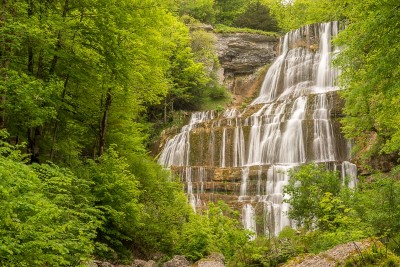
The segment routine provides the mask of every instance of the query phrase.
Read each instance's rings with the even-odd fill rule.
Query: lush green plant
[[[242,225],[240,221],[238,212],[232,210],[226,203],[220,201],[216,204],[210,203],[207,211],[203,214],[192,214],[189,219],[188,223],[184,225],[182,234],[180,241],[179,252],[184,254],[193,260],[197,260],[207,255],[212,252],[219,252],[223,254],[228,261],[240,248],[242,248],[249,240],[249,235],[250,233],[242,229]]]
[[[253,29],[247,28],[240,28],[228,26],[221,24],[217,24],[216,26],[215,24],[214,32],[219,33],[242,33],[240,32],[247,33],[252,33],[270,36],[279,37],[280,35],[275,32],[266,32],[262,30]]]
[[[246,1],[244,0],[215,0],[214,8],[216,13],[216,23],[218,23],[230,26],[232,25],[236,18],[242,11],[246,5]]]
[[[204,23],[214,23],[215,19],[214,0],[185,0],[180,2],[179,8],[179,12],[181,16],[186,15],[188,15]]]
[[[342,182],[337,172],[326,170],[324,166],[311,163],[311,164],[304,165],[297,169],[289,172],[290,179],[288,185],[285,186],[283,192],[290,197],[284,200],[292,206],[289,212],[289,217],[295,220],[299,226],[303,226],[307,229],[312,229],[320,226],[324,227],[324,224],[331,220],[335,220],[335,218],[329,218],[329,214],[324,214],[324,211],[332,212],[324,207],[329,204],[327,202],[333,201],[340,202],[340,200],[331,198],[338,196],[342,187]]]
[[[348,138],[354,138],[357,144],[359,158],[367,164],[375,163],[373,167],[387,171],[398,163],[400,147],[400,128],[397,122],[400,115],[398,102],[400,92],[398,84],[399,76],[399,58],[395,55],[399,54],[400,49],[395,40],[400,33],[400,29],[394,25],[398,19],[398,2],[394,0],[388,1],[378,1],[368,0],[361,3],[356,1],[350,1],[347,13],[350,22],[347,28],[339,34],[338,44],[345,44],[345,48],[338,58],[337,63],[343,72],[340,78],[340,84],[344,90],[343,95],[346,101],[344,111],[347,116],[342,119],[344,125],[343,130]],[[382,153],[385,157],[381,157]]]
[[[269,7],[263,4],[259,1],[256,2],[250,2],[243,13],[238,16],[234,22],[233,25],[237,27],[255,29],[270,32],[279,32],[278,24],[275,18],[271,16]]]
[[[77,266],[91,258],[94,251],[94,245],[93,240],[96,235],[96,228],[100,225],[97,219],[98,211],[94,208],[90,192],[90,183],[78,179],[69,171],[53,165],[27,165],[18,158],[18,153],[11,147],[2,147],[0,158],[0,203],[1,207],[0,214],[0,266]]]
[[[128,165],[125,158],[119,156],[117,152],[111,148],[96,161],[89,160],[84,168],[79,170],[81,179],[88,179],[93,181],[92,193],[94,198],[94,207],[102,213],[97,217],[101,224],[97,230],[96,243],[96,252],[100,257],[107,258],[113,258],[113,254],[117,254],[120,259],[125,259],[131,257],[131,255],[125,244],[132,240],[136,230],[141,222],[141,212],[142,206],[138,202],[140,192],[138,188],[138,182],[136,178],[128,169]]]
[[[277,237],[272,237],[268,238],[263,236],[259,236],[254,240],[245,244],[241,249],[237,250],[233,258],[228,262],[228,266],[238,266],[242,267],[251,266],[263,266],[267,267],[272,266],[276,266],[287,261],[287,260],[304,252],[305,250],[303,238],[298,231],[286,226]]]

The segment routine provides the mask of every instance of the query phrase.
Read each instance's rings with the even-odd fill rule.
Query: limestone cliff
[[[244,98],[252,98],[258,90],[264,77],[265,70],[264,66],[268,65],[276,59],[278,52],[278,47],[279,39],[276,37],[252,33],[225,33],[221,34],[217,34],[217,53],[221,68],[219,74],[220,81],[232,92],[234,104],[240,104]]]

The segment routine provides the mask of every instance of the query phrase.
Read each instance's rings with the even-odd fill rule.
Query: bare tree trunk
[[[39,161],[40,150],[39,145],[39,141],[41,134],[41,128],[37,126],[38,127],[29,128],[28,131],[28,153],[32,154],[31,155],[31,160],[32,164],[34,162],[38,163]]]
[[[58,34],[57,38],[56,47],[55,51],[56,53],[53,57],[51,64],[51,66],[49,72],[49,76],[53,75],[55,71],[56,66],[59,58],[57,54],[57,53],[61,48],[61,40],[62,36],[61,35],[61,31],[59,31]],[[62,16],[63,20],[65,20],[69,6],[69,0],[65,0],[64,5]]]
[[[52,136],[52,141],[50,155],[50,160],[53,161],[54,155],[54,148],[56,140],[58,128],[59,119],[60,107],[57,112],[57,119],[54,123],[54,128]],[[64,102],[66,93],[66,91],[70,75],[67,75],[64,82],[64,85],[61,98],[61,102]]]
[[[100,123],[99,138],[99,145],[98,156],[100,157],[104,152],[105,146],[105,142],[106,130],[108,118],[109,110],[112,102],[111,89],[112,88],[109,88],[106,94],[106,96],[104,110],[102,119]]]
[[[34,71],[34,56],[33,47],[30,43],[29,45],[28,50],[28,73],[29,71],[32,75]],[[33,14],[33,4],[32,0],[28,0],[28,6],[29,4],[28,11],[28,15],[30,18]]]
[[[0,18],[0,20],[4,22],[6,19],[6,14],[7,4],[7,0],[2,0],[2,14]]]
[[[7,42],[6,41],[0,49],[0,69],[5,72],[1,74],[1,78],[5,80],[7,80],[7,76],[6,69],[7,69],[9,65],[9,61],[7,53],[7,50],[9,50],[7,46]],[[0,92],[2,93],[0,96],[0,101],[2,106],[0,110],[1,115],[0,116],[0,129],[3,129],[5,126],[5,111],[4,106],[6,101],[6,97],[5,92]],[[7,0],[2,0],[2,6],[0,20],[0,27],[6,22],[7,2]],[[1,58],[4,57],[4,59]]]

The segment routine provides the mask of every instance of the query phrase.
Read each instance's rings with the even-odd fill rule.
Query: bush
[[[244,28],[248,28],[265,31],[270,32],[277,32],[280,30],[277,22],[275,18],[270,15],[270,9],[266,6],[257,1],[249,4],[244,12],[237,17],[233,25],[236,27]]]
[[[91,208],[92,204],[88,184],[84,181],[79,181],[70,171],[51,165],[38,165],[28,166],[19,160],[12,148],[8,147],[2,147],[1,152],[8,151],[8,156],[0,156],[0,249],[0,266],[76,266],[91,258],[94,249],[93,240],[99,223],[96,218],[97,211]]]

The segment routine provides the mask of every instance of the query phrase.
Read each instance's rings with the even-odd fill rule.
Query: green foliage
[[[372,228],[370,230],[372,235],[384,238],[390,246],[392,250],[399,254],[400,248],[398,241],[400,229],[400,214],[399,210],[400,206],[400,182],[390,177],[382,177],[382,175],[376,175],[373,177],[377,180],[372,183],[364,183],[356,195],[356,200],[354,203],[354,208],[362,219]]]
[[[95,200],[94,203],[95,208],[102,211],[98,219],[101,223],[100,227],[97,230],[97,253],[100,257],[107,258],[112,258],[113,253],[117,253],[118,257],[122,259],[129,258],[130,254],[126,247],[124,246],[124,242],[131,241],[140,223],[140,214],[142,207],[138,202],[140,192],[138,189],[138,182],[136,178],[128,169],[129,166],[124,158],[120,157],[112,147],[95,162],[90,160],[86,163],[90,164],[81,171],[81,179],[88,177],[95,185],[92,189],[92,193]]]
[[[338,196],[342,186],[342,182],[337,172],[327,171],[324,166],[313,164],[302,165],[298,170],[291,170],[289,173],[290,179],[288,184],[284,188],[284,194],[291,196],[284,201],[290,204],[292,208],[289,212],[289,217],[295,220],[299,226],[303,226],[307,229],[311,229],[321,223],[321,226],[331,220],[336,220],[323,212],[332,212],[328,206],[327,202],[331,202],[329,205],[334,205],[333,201],[340,202],[340,200],[334,199],[332,198]],[[320,217],[323,215],[327,216],[324,218]],[[317,222],[320,218],[321,222]]]
[[[214,23],[215,19],[214,0],[184,0],[180,2],[179,7],[179,12],[181,16],[188,15],[204,23]]]
[[[41,165],[28,166],[12,157],[0,156],[0,187],[1,191],[0,200],[1,209],[0,216],[0,232],[2,237],[0,243],[0,262],[2,266],[72,266],[78,266],[82,261],[90,259],[94,249],[93,239],[98,225],[96,218],[97,211],[91,207],[91,202],[88,185],[85,181],[79,180],[68,171],[51,165]]]
[[[358,266],[377,266],[392,267],[399,266],[400,262],[400,258],[394,255],[384,247],[383,247],[381,243],[371,239],[371,242],[374,242],[370,248],[360,253],[356,254],[346,261],[343,266],[347,267]]]
[[[397,40],[400,33],[397,24],[399,18],[398,1],[375,1],[369,0],[361,3],[354,1],[349,4],[348,15],[350,23],[346,29],[339,36],[338,44],[346,44],[344,51],[340,54],[337,63],[343,71],[340,82],[344,89],[343,94],[346,101],[344,111],[347,116],[342,121],[344,125],[343,130],[348,138],[354,138],[358,146],[359,155],[368,154],[364,159],[367,163],[379,154],[397,154],[400,150],[399,141],[400,131],[397,121],[399,117],[399,61],[397,55],[400,49]],[[398,160],[398,154],[393,158]]]
[[[178,252],[183,254],[193,260],[197,260],[207,255],[212,252],[219,252],[223,254],[228,261],[240,248],[241,248],[249,241],[249,233],[243,229],[237,212],[232,210],[226,203],[220,201],[216,204],[210,203],[206,214],[192,214],[189,219],[188,223],[184,225],[179,247]]]
[[[182,229],[186,223],[192,211],[191,207],[187,204],[187,197],[184,195],[181,184],[172,180],[168,171],[162,169],[159,165],[149,158],[139,154],[135,155],[130,154],[129,159],[130,165],[129,169],[135,176],[139,182],[138,187],[142,193],[139,197],[139,202],[142,206],[141,223],[135,232],[133,243],[135,248],[134,252],[140,255],[150,256],[150,255],[161,252],[170,255],[176,251],[177,245],[182,236]]]
[[[256,2],[250,2],[243,13],[238,16],[235,21],[233,25],[237,27],[244,28],[248,28],[265,31],[270,32],[279,32],[278,24],[275,18],[271,16],[269,7],[264,5],[259,1]]]
[[[246,243],[241,249],[237,250],[233,258],[228,262],[227,266],[235,266],[239,267],[252,266],[263,266],[267,267],[272,266],[277,266],[282,263],[304,251],[304,249],[301,237],[297,231],[289,227],[285,227],[277,237],[266,238],[262,236],[258,237],[253,241]]]
[[[317,1],[311,0],[282,1],[278,0],[262,0],[261,2],[270,8],[272,14],[278,22],[278,26],[285,31],[288,31],[296,29],[308,24],[340,20],[346,19],[346,12],[348,8],[348,1],[336,0],[321,0]]]
[[[219,33],[242,33],[240,32],[247,33],[252,33],[265,35],[270,36],[278,37],[279,35],[275,32],[267,32],[260,30],[253,29],[247,28],[240,28],[228,26],[221,24],[216,24],[215,27],[214,32]]]
[[[216,23],[222,24],[230,26],[232,25],[236,18],[242,11],[246,5],[246,1],[244,0],[215,0],[214,8],[216,12]]]

